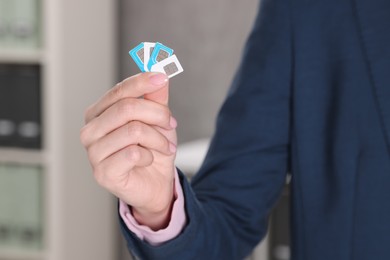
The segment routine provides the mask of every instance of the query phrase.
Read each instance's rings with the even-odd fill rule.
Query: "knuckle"
[[[112,89],[110,93],[111,96],[116,100],[117,100],[121,99],[124,95],[124,84],[122,80],[121,82],[117,83]]]
[[[87,148],[87,150],[88,158],[91,164],[92,165],[93,165],[97,164],[99,160],[97,158],[97,151],[96,146],[97,145],[93,144],[91,145]]]
[[[135,113],[135,111],[137,108],[137,104],[136,100],[131,98],[126,98],[128,99],[124,99],[120,101],[119,100],[118,107],[118,111],[119,115],[123,115],[126,116],[130,114],[130,115]]]
[[[127,159],[131,161],[132,162],[136,162],[140,161],[141,157],[141,153],[139,149],[136,148],[138,147],[132,146],[127,149],[126,154]]]
[[[170,110],[169,111],[168,107],[163,107],[163,108],[159,114],[158,114],[160,122],[164,123],[168,123],[169,124],[170,119],[171,115]]]
[[[87,146],[87,142],[89,134],[89,129],[88,125],[85,125],[85,126],[81,128],[80,133],[80,140],[84,147],[86,147]]]
[[[90,115],[92,114],[93,106],[94,105],[91,105],[85,109],[84,114],[84,122],[87,123],[89,122],[91,117]]]
[[[141,137],[143,134],[145,130],[143,129],[145,128],[143,124],[138,121],[134,121],[130,123],[129,123],[127,128],[127,132],[128,136],[129,136],[133,137],[137,139]]]

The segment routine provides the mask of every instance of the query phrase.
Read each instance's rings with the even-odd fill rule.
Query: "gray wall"
[[[119,48],[120,72],[121,79],[140,72],[126,52],[142,41],[158,41],[174,49],[185,71],[171,80],[170,99],[170,106],[179,123],[178,134],[180,143],[198,138],[211,136],[214,129],[214,120],[232,80],[235,71],[239,63],[243,46],[252,25],[257,10],[258,0],[239,1],[235,0],[200,0],[194,1],[172,0],[119,0],[120,10],[120,44]]]

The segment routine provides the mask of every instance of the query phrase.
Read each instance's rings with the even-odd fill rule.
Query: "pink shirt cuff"
[[[128,229],[137,235],[140,239],[145,241],[154,246],[157,246],[174,238],[178,236],[183,229],[186,223],[186,218],[184,206],[184,198],[177,171],[176,170],[174,183],[176,195],[176,199],[174,202],[172,210],[171,219],[168,226],[164,229],[154,231],[147,226],[141,225],[137,222],[133,216],[129,207],[126,203],[120,200],[119,211],[122,218]]]

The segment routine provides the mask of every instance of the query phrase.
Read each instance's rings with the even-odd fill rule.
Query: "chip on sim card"
[[[163,61],[164,60],[173,54],[173,50],[166,46],[162,44],[157,42],[154,47],[147,65],[148,71],[151,71],[152,66],[159,62]]]
[[[177,75],[182,72],[184,71],[183,68],[180,63],[175,54],[155,64],[151,67],[151,71],[154,72],[159,72],[164,73],[170,78]]]

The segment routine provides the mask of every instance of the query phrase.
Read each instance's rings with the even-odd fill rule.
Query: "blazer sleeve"
[[[293,53],[293,48],[290,0],[261,0],[259,13],[245,47],[241,64],[217,119],[216,130],[204,163],[190,185],[181,173],[180,178],[184,193],[187,224],[179,236],[159,246],[152,246],[138,238],[128,230],[121,219],[121,227],[131,253],[139,259],[241,259],[250,254],[251,251],[266,234],[268,217],[284,186],[286,175],[289,169],[290,118]]]

